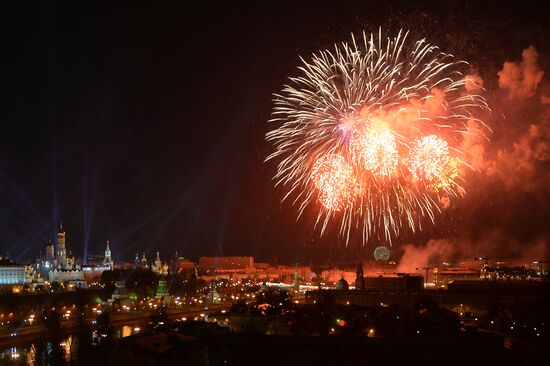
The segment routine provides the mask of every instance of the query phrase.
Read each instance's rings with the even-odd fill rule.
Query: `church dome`
[[[348,290],[349,288],[349,286],[346,280],[342,276],[340,280],[337,281],[336,286],[336,290]]]

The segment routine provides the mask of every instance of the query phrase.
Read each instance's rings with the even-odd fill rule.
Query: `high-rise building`
[[[61,222],[57,235],[57,251],[56,255],[57,263],[58,268],[63,269],[67,268],[66,267],[66,249],[65,244],[66,234],[64,228],[63,230],[63,225]]]

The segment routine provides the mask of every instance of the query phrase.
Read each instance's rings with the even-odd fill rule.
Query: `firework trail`
[[[441,199],[458,198],[464,193],[462,186],[464,170],[471,167],[463,160],[464,154],[459,148],[468,131],[468,120],[487,128],[475,115],[488,107],[483,97],[466,91],[463,68],[468,68],[467,63],[453,61],[453,56],[443,53],[423,40],[409,42],[407,32],[402,31],[393,39],[383,39],[380,30],[377,35],[363,33],[362,39],[335,45],[334,49],[318,51],[309,61],[302,60],[298,76],[292,77],[281,93],[275,95],[272,122],[279,126],[265,135],[275,150],[265,159],[278,161],[274,181],[287,190],[282,200],[291,199],[298,208],[298,217],[312,204],[318,209],[317,224],[321,224],[322,235],[330,221],[339,221],[339,232],[348,242],[352,228],[361,230],[364,243],[373,236],[391,242],[405,228],[415,231],[422,228],[422,223],[426,218],[434,224]]]

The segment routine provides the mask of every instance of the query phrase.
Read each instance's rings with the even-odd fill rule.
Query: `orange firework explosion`
[[[423,40],[409,42],[405,31],[392,38],[383,37],[381,31],[377,34],[365,35],[359,39],[353,37],[352,42],[335,45],[335,49],[319,51],[299,67],[300,75],[293,78],[275,98],[272,122],[279,125],[265,136],[275,149],[265,160],[278,160],[275,182],[288,190],[283,199],[293,196],[293,202],[299,206],[298,217],[309,206],[319,202],[316,224],[322,223],[321,235],[331,220],[340,220],[340,234],[349,240],[352,230],[360,230],[365,243],[371,236],[390,242],[407,228],[414,232],[422,227],[425,219],[434,223],[443,195],[447,201],[465,193],[458,183],[460,168],[469,166],[457,159],[469,121],[485,126],[475,113],[489,108],[483,97],[465,86],[466,63],[453,61],[453,56],[443,53]]]
[[[451,195],[453,193],[452,188],[457,185],[455,180],[459,175],[459,163],[458,159],[454,158],[450,158],[447,163],[443,167],[441,172],[437,178],[437,181],[432,184],[432,186],[436,192],[441,191],[450,191]]]
[[[437,180],[442,174],[450,159],[448,145],[446,141],[434,135],[429,135],[417,140],[411,149],[407,165],[410,172],[416,179],[431,181]]]
[[[376,175],[388,176],[395,172],[398,162],[398,155],[396,139],[391,130],[383,127],[372,126],[365,131],[360,131],[356,133],[351,142],[351,152],[356,165],[361,166]]]
[[[350,203],[354,199],[357,192],[357,183],[353,173],[352,167],[347,163],[341,155],[330,155],[326,157],[319,159],[314,165],[312,172],[312,178],[315,185],[319,191],[319,200],[324,207],[333,211],[338,211]]]

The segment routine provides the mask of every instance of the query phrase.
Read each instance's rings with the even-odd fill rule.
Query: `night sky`
[[[403,2],[306,2],[299,6],[281,2],[224,2],[188,1],[175,6],[98,5],[93,2],[37,2],[3,10],[2,55],[2,101],[0,127],[0,252],[22,260],[36,257],[56,231],[56,223],[62,221],[67,230],[67,244],[76,256],[102,253],[105,240],[109,240],[116,260],[131,260],[137,251],[146,251],[150,259],[157,248],[165,258],[176,251],[191,259],[203,255],[255,255],[258,259],[307,262],[344,253],[343,242],[330,232],[320,240],[309,215],[296,223],[296,209],[279,202],[284,192],[272,186],[275,165],[262,163],[271,148],[265,141],[272,105],[272,94],[280,91],[287,77],[296,73],[299,57],[348,39],[351,33],[382,28],[392,31],[404,27],[475,65],[489,90],[498,88],[496,74],[506,60],[521,60],[521,51],[533,44],[538,49],[541,68],[548,71],[549,15],[542,2],[519,2],[504,6],[497,2],[421,2],[413,6]],[[473,190],[473,197],[441,219],[445,224],[416,235],[406,235],[395,243],[422,243],[432,238],[464,236],[471,240],[482,240],[483,234],[500,227],[502,235],[524,243],[548,237],[549,189],[544,183],[531,194],[506,191],[494,176]],[[513,138],[499,132],[504,116],[516,113],[496,106],[491,117],[495,124],[494,146],[513,146]],[[547,177],[548,160],[541,160],[540,168]],[[370,252],[377,243],[369,243],[363,251]],[[517,124],[517,136],[525,131]],[[510,228],[520,217],[525,221]]]

